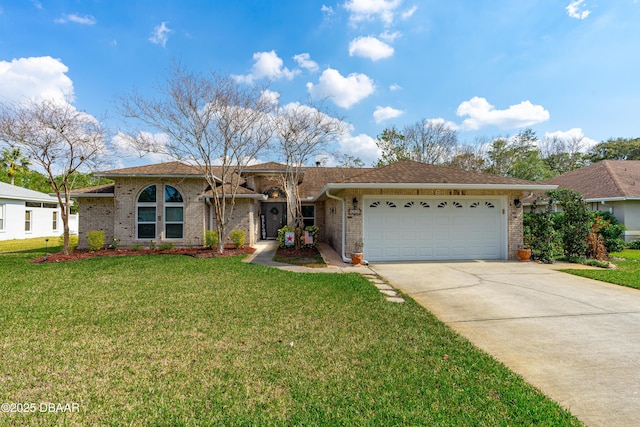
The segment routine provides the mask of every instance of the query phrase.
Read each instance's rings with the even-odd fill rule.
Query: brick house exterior
[[[409,259],[455,259],[458,254],[463,258],[517,259],[517,249],[522,243],[522,225],[523,213],[520,199],[534,191],[544,191],[555,187],[516,179],[476,173],[407,161],[403,161],[381,168],[342,168],[302,167],[302,179],[297,183],[306,223],[319,226],[319,238],[328,243],[345,258],[357,242],[363,242],[365,255],[378,260],[404,259],[405,255],[386,250],[374,237],[385,233],[390,246],[403,244],[402,235],[416,247],[403,251]],[[182,246],[199,246],[203,244],[205,230],[215,229],[215,220],[211,203],[212,192],[196,168],[176,162],[108,171],[100,175],[114,180],[114,184],[79,190],[73,195],[78,199],[80,219],[80,247],[87,247],[86,232],[96,229],[105,231],[107,243],[117,238],[122,246],[169,242]],[[231,221],[226,228],[228,233],[234,229],[244,229],[249,246],[258,240],[275,238],[278,229],[288,221],[283,176],[285,166],[276,162],[251,166],[243,171]],[[495,227],[488,237],[493,242],[477,254],[454,247],[449,248],[429,247],[428,238],[412,239],[407,234],[426,235],[460,241],[473,240],[477,231],[480,242],[482,229]],[[435,222],[451,220],[448,238],[436,225],[429,231],[408,224],[428,218]],[[477,217],[487,218],[489,226],[472,226],[467,223]],[[389,229],[368,223],[374,217],[389,223]],[[381,208],[397,207],[387,215]],[[481,211],[485,207],[492,208],[491,212]],[[151,203],[147,195],[154,193]],[[422,212],[415,209],[421,206],[425,208]]]

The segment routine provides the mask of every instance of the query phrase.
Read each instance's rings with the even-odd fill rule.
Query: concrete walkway
[[[411,263],[377,264],[370,266],[372,270],[388,280],[391,285],[410,296],[463,336],[495,357],[590,426],[640,426],[640,291],[583,278],[555,271],[556,266],[511,262],[459,262],[455,263]]]

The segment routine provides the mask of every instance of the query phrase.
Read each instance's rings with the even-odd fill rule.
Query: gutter
[[[350,258],[347,258],[345,253],[346,241],[346,212],[345,201],[342,199],[330,194],[328,189],[326,189],[324,194],[329,198],[341,202],[342,210],[342,219],[341,223],[342,225],[341,236],[342,240],[341,249],[341,254],[343,262],[348,263],[351,261]]]

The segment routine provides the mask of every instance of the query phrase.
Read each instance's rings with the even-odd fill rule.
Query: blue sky
[[[374,139],[385,127],[409,125],[423,119],[443,120],[457,129],[460,142],[472,142],[477,136],[492,137],[512,135],[529,126],[542,138],[549,135],[564,137],[581,136],[592,143],[614,137],[639,137],[640,133],[640,3],[636,0],[347,0],[337,2],[304,0],[222,0],[212,1],[172,0],[0,0],[0,99],[9,100],[43,96],[71,96],[74,106],[98,117],[108,115],[108,124],[117,130],[116,97],[135,88],[150,95],[174,59],[190,69],[230,74],[246,84],[272,82],[269,89],[280,94],[280,104],[329,97],[329,105],[352,126],[350,133],[333,146],[338,151],[362,158],[368,166],[377,156]]]

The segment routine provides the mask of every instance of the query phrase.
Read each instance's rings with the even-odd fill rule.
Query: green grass
[[[576,275],[625,286],[640,289],[640,250],[623,250],[625,251],[610,253],[611,257],[624,259],[610,261],[616,265],[617,269],[601,270],[574,270],[568,269],[563,271]]]
[[[62,246],[59,241],[59,237],[55,236],[51,237],[46,237],[26,239],[19,239],[0,241],[0,253],[15,252],[35,250],[46,250],[51,253],[61,250]]]
[[[299,274],[241,262],[239,257],[200,259],[178,256],[109,257],[63,263],[37,264],[28,263],[36,254],[0,254],[0,402],[79,403],[80,413],[56,414],[52,413],[0,414],[0,425],[164,425],[168,426],[249,425],[363,426],[422,425],[580,425],[579,421],[499,363],[470,344],[410,299],[401,305],[387,302],[379,291],[358,274]]]

